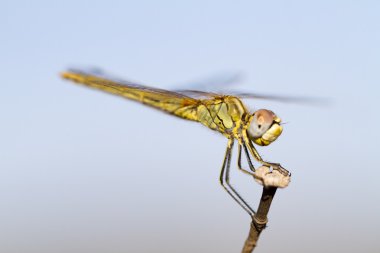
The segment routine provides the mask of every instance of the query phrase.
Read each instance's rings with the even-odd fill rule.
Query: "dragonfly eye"
[[[274,117],[274,113],[268,110],[262,109],[260,109],[254,113],[252,121],[250,127],[250,135],[255,138],[261,137],[270,127],[272,125]]]
[[[280,120],[272,111],[264,109],[260,109],[253,114],[252,120],[248,129],[248,133],[250,137],[255,143],[263,146],[268,145],[275,140],[282,132],[282,128],[279,124]]]

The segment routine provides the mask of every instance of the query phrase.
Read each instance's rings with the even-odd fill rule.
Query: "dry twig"
[[[274,196],[276,192],[277,188],[283,188],[287,187],[290,181],[290,176],[285,176],[277,171],[276,170],[272,171],[266,166],[262,166],[256,170],[255,174],[256,174],[255,180],[263,186],[263,190],[258,209],[256,213],[252,216],[252,220],[248,237],[244,245],[242,252],[245,253],[251,253],[255,248],[260,235],[263,229],[265,228],[268,221],[267,216]]]

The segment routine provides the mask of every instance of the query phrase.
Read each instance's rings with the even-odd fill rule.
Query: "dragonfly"
[[[251,216],[255,215],[255,211],[230,183],[230,173],[232,150],[236,141],[238,144],[238,151],[237,166],[240,171],[251,176],[255,177],[255,168],[251,159],[251,156],[260,163],[280,172],[286,176],[290,176],[290,173],[278,163],[266,161],[262,158],[256,149],[254,145],[267,146],[274,142],[282,133],[281,119],[273,112],[267,109],[261,109],[251,112],[243,103],[242,98],[265,98],[281,100],[287,98],[268,96],[246,93],[227,94],[208,92],[196,90],[181,90],[175,91],[149,87],[138,83],[116,79],[94,72],[78,70],[69,70],[61,73],[62,78],[93,88],[126,98],[186,120],[198,122],[212,130],[220,133],[228,139],[227,147],[225,153],[220,174],[219,180],[222,186],[233,199]],[[249,170],[242,167],[242,151],[246,155]]]

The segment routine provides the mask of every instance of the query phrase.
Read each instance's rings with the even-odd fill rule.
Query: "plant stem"
[[[278,187],[267,187],[263,186],[263,190],[258,209],[252,218],[252,220],[248,237],[245,242],[242,253],[252,253],[255,248],[260,235],[263,229],[265,228],[268,221],[267,217],[272,201]]]

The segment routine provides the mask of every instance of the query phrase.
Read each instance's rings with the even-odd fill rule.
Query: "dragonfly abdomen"
[[[197,108],[199,101],[175,92],[133,84],[117,82],[93,75],[79,72],[65,72],[61,74],[63,78],[71,80],[79,84],[82,84],[97,89],[113,94],[121,96],[138,102],[185,119],[196,121],[198,120],[197,115]]]

